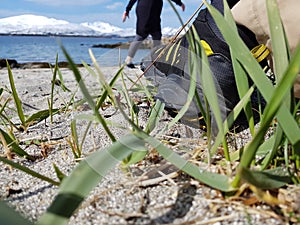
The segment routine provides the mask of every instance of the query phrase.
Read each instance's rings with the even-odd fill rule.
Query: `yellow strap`
[[[167,52],[165,57],[165,61],[168,62],[171,55],[173,51],[174,46],[175,48],[176,43],[175,43],[173,44],[172,44],[168,50],[168,52]]]
[[[201,43],[205,51],[207,56],[209,56],[213,54],[214,53],[211,48],[209,44],[204,40],[201,40]]]
[[[269,49],[263,44],[261,44],[255,47],[251,50],[252,55],[255,57],[258,62],[260,62],[267,57],[270,53]]]
[[[175,53],[173,55],[173,59],[171,63],[172,66],[173,64],[174,66],[175,60],[177,64],[178,62],[179,64],[180,58],[180,52],[178,55],[177,53],[180,48],[180,46],[182,39],[179,39],[181,40],[177,43],[175,44],[177,45],[175,51]],[[177,58],[178,56],[178,60],[176,61]]]

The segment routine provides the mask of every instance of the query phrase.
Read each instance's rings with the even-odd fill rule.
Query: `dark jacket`
[[[136,33],[141,36],[145,38],[150,34],[152,34],[156,32],[161,32],[161,21],[160,17],[162,12],[163,0],[130,0],[126,8],[126,11],[129,15],[129,12],[132,8],[134,4],[138,1],[136,9],[137,20],[136,29]],[[182,4],[181,0],[171,0],[174,2],[178,5],[181,6]]]

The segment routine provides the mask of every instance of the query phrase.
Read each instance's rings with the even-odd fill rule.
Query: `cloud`
[[[112,10],[117,9],[124,6],[125,5],[121,2],[116,2],[112,4],[106,6],[106,8]]]
[[[72,5],[72,6],[77,5],[93,5],[102,4],[107,2],[111,2],[108,0],[73,0],[38,0],[26,0],[27,2],[31,2],[43,5],[55,6]]]

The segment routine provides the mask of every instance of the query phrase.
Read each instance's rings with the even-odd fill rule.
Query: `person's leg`
[[[131,43],[129,48],[127,58],[126,56],[125,62],[127,65],[132,66],[132,61],[136,53],[142,42],[145,38],[137,34],[136,34],[135,38],[132,43]]]
[[[161,31],[157,31],[152,33],[151,34],[153,41],[153,48],[159,46],[161,43],[161,39],[162,35]]]

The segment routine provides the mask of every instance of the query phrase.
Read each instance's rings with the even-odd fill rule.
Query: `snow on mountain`
[[[78,24],[70,23],[68,21],[53,19],[55,18],[47,18],[47,17],[28,14],[29,15],[23,15],[4,18],[0,20],[0,34],[22,34],[29,35],[27,34],[40,35],[96,35],[96,32],[92,29],[83,26]]]
[[[135,34],[135,29],[130,29],[132,28],[127,29],[123,29],[112,25],[108,23],[102,22],[95,22],[89,23],[91,22],[86,22],[84,23],[79,24],[81,25],[90,28],[101,34],[103,34],[114,35],[123,37],[134,36]]]
[[[58,35],[91,36],[114,36],[127,37],[135,35],[135,28],[131,28],[123,29],[104,22],[93,22],[91,23],[87,22],[79,24],[71,23],[67,21],[63,20],[59,20],[42,16],[28,14],[24,15],[16,16],[0,19],[0,34],[28,35]],[[163,35],[173,35],[176,33],[177,29],[167,27],[162,30]]]
[[[107,23],[101,22],[94,22],[90,23],[88,22],[84,22],[86,23],[82,23],[80,24],[86,27],[90,28],[102,33],[107,33],[118,32],[122,30],[121,28],[111,25]]]
[[[163,28],[162,29],[162,35],[165,36],[171,36],[176,34],[176,33],[179,29],[180,28],[177,29],[169,27],[165,27]]]

